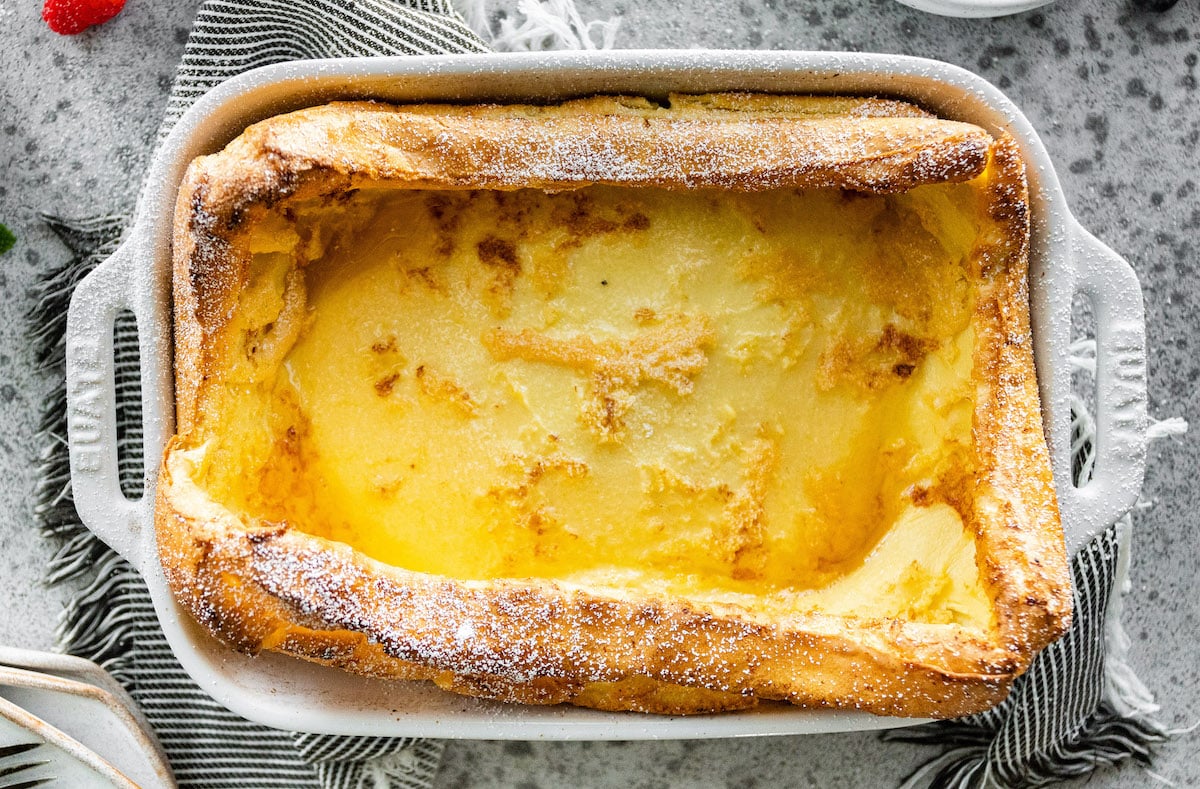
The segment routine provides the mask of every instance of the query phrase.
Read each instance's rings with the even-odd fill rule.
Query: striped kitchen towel
[[[437,741],[396,738],[351,738],[283,732],[244,721],[216,704],[186,676],[167,647],[140,575],[81,526],[72,503],[65,440],[65,392],[61,385],[41,423],[45,442],[37,509],[44,533],[62,541],[49,572],[51,582],[82,578],[85,586],[64,612],[61,635],[65,650],[103,663],[142,705],[170,759],[181,786],[237,788],[428,787],[434,778],[443,748]],[[889,734],[888,738],[943,746],[944,752],[912,776],[908,784],[962,787],[1043,785],[1133,757],[1144,760],[1168,734],[1155,720],[1153,700],[1124,661],[1125,638],[1120,626],[1120,594],[1128,563],[1128,520],[1123,519],[1085,546],[1073,559],[1077,617],[1068,636],[1041,655],[1007,701],[989,713]],[[303,58],[486,51],[490,45],[506,49],[589,48],[612,46],[616,22],[584,22],[570,0],[520,0],[518,14],[488,13],[487,0],[464,0],[465,22],[445,0],[209,0],[200,8],[169,101],[159,140],[195,100],[223,80],[258,65]],[[31,320],[42,366],[63,380],[63,338],[67,308],[74,285],[115,248],[126,223],[122,215],[75,222],[46,219],[74,254],[71,261],[46,279]],[[132,321],[118,321],[115,332],[121,484],[126,493],[136,496],[141,486],[141,414],[136,334]],[[1082,478],[1089,474],[1094,425],[1081,407],[1076,412],[1076,473]],[[1172,420],[1155,426],[1160,435],[1179,431],[1186,426]]]
[[[938,789],[972,789],[1046,786],[1133,758],[1148,767],[1154,749],[1172,734],[1157,720],[1158,705],[1126,661],[1129,640],[1121,625],[1121,598],[1128,581],[1131,518],[1127,514],[1078,549],[1071,562],[1075,617],[1067,634],[1038,655],[1027,673],[1015,681],[1010,697],[995,708],[980,714],[910,729],[892,730],[881,735],[886,740],[938,746],[944,750],[905,779],[901,789],[929,786]],[[1072,398],[1073,474],[1078,485],[1090,478],[1095,458],[1096,425],[1082,397]],[[1074,371],[1095,375],[1095,340],[1084,338],[1072,344],[1070,360]],[[1151,420],[1150,439],[1180,435],[1188,429],[1184,419]]]
[[[217,704],[186,675],[173,656],[158,624],[148,590],[137,572],[82,526],[73,505],[66,443],[65,384],[60,384],[40,422],[44,442],[36,510],[43,532],[61,543],[47,573],[51,584],[78,578],[85,586],[70,602],[60,624],[60,642],[65,651],[95,660],[109,670],[141,706],[167,754],[180,786],[212,789],[422,789],[433,783],[444,746],[439,741],[408,738],[341,737],[285,732],[245,721]],[[447,0],[207,0],[199,10],[177,72],[158,137],[160,143],[191,104],[222,81],[253,68],[283,61],[336,57],[485,52],[492,45],[508,49],[590,48],[611,43],[616,22],[583,23],[571,0],[523,3],[521,13],[488,15],[487,0],[474,0],[468,10],[480,32],[473,31]],[[75,284],[116,249],[128,217],[117,215],[72,222],[45,218],[74,255],[70,261],[45,279],[30,321],[41,367],[64,381],[64,338],[67,309]],[[118,319],[114,329],[120,482],[127,496],[142,493],[140,374],[135,323],[130,316]]]

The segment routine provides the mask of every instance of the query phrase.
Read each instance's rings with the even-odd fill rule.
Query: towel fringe
[[[504,9],[490,9],[491,0],[456,0],[456,4],[469,27],[488,42],[497,52],[540,51],[551,49],[580,50],[610,49],[614,46],[621,19],[615,16],[605,20],[584,21],[573,0],[520,0],[516,11],[524,18],[518,23]]]
[[[920,767],[903,782],[903,789],[928,786],[932,789],[980,789],[984,787],[1038,787],[1089,774],[1095,769],[1131,760],[1147,767],[1156,748],[1180,732],[1170,731],[1155,717],[1161,709],[1128,662],[1130,640],[1121,623],[1124,594],[1129,591],[1130,531],[1133,523],[1127,513],[1106,532],[1106,540],[1117,549],[1111,571],[1112,585],[1104,612],[1103,627],[1095,636],[1104,640],[1102,688],[1094,711],[1074,730],[1015,761],[1001,756],[1013,752],[1012,733],[1004,728],[1010,716],[1016,715],[1014,696],[1033,691],[1028,685],[1014,688],[1012,696],[995,709],[982,714],[884,734],[882,739],[941,747],[948,749]],[[1077,484],[1090,479],[1094,464],[1096,426],[1082,399],[1072,395],[1072,432],[1073,470]],[[1175,418],[1152,422],[1148,435],[1155,439],[1179,435],[1188,428],[1185,420]],[[1083,340],[1072,345],[1072,366],[1086,370],[1089,355],[1094,352],[1094,344]],[[1088,547],[1072,558],[1073,573],[1079,583],[1079,559],[1086,551],[1094,562],[1095,552]],[[1035,663],[1029,673],[1053,670]],[[1084,638],[1073,630],[1063,640]]]
[[[1040,787],[1085,775],[1099,767],[1116,765],[1131,758],[1144,766],[1149,766],[1155,748],[1168,740],[1174,734],[1154,720],[1144,717],[1126,717],[1105,701],[1074,735],[1031,757],[1018,766],[1008,765],[1008,770],[995,769],[989,759],[990,745],[998,730],[972,722],[947,721],[908,730],[895,730],[884,733],[882,740],[945,747],[946,751],[917,768],[901,785],[901,789],[916,789],[925,785],[932,789],[979,789],[995,787]],[[1019,779],[1003,779],[1001,773],[1019,773]]]

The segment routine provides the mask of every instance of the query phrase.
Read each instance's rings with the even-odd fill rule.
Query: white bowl
[[[511,706],[444,693],[429,684],[372,680],[274,655],[248,658],[213,641],[177,607],[162,577],[153,532],[153,492],[164,443],[172,431],[173,411],[170,305],[170,241],[176,189],[187,164],[194,156],[218,150],[254,120],[335,99],[370,97],[393,102],[545,100],[600,93],[644,94],[738,90],[796,93],[872,94],[909,99],[944,117],[970,122],[1016,138],[1029,166],[1033,230],[1030,280],[1034,349],[1054,472],[1069,546],[1077,546],[1133,504],[1141,484],[1145,453],[1146,410],[1144,331],[1141,291],[1129,265],[1080,227],[1069,213],[1047,152],[1027,120],[999,90],[974,74],[944,63],[900,56],[842,53],[683,51],[622,51],[352,59],[282,64],[246,73],[211,90],[184,116],[154,159],[132,229],[120,249],[79,285],[72,302],[67,333],[68,412],[73,491],[82,521],[144,574],[169,643],[185,668],[216,699],[244,717],[280,728],[331,733],[500,739],[614,739],[689,738],[829,732],[893,727],[915,722],[848,711],[815,711],[780,705],[722,715],[673,718],[572,708]],[[137,315],[142,360],[146,497],[127,500],[118,487],[112,351],[112,320],[124,308]],[[1093,299],[1098,327],[1097,390],[1099,441],[1095,478],[1082,489],[1071,485],[1069,345],[1072,297],[1078,291]]]

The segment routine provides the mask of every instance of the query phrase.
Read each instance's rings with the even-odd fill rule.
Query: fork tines
[[[27,752],[41,746],[42,742],[30,742],[28,743],[22,743],[6,746],[0,746],[0,759],[16,755]]]
[[[53,778],[37,778],[26,780],[21,780],[17,778],[15,783],[11,782],[11,777],[18,773],[48,764],[48,761],[18,761],[17,763],[6,765],[0,764],[0,789],[30,789],[51,782]],[[31,742],[4,746],[0,746],[0,760],[5,759],[27,753],[41,746],[41,742]]]

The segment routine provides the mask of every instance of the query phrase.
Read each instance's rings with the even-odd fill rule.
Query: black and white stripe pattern
[[[1098,768],[1133,758],[1148,765],[1153,749],[1170,735],[1152,714],[1122,714],[1115,707],[1125,692],[1111,664],[1124,658],[1110,653],[1119,622],[1111,617],[1113,597],[1123,580],[1122,555],[1128,548],[1130,521],[1128,514],[1078,549],[1071,562],[1075,614],[1068,634],[1040,653],[1027,673],[1017,679],[1009,697],[997,707],[981,714],[910,730],[897,730],[883,734],[883,739],[941,746],[945,751],[919,769],[903,783],[903,789],[926,785],[940,789],[974,789],[980,787],[1039,787],[1088,774]],[[1081,402],[1073,403],[1073,467],[1077,482],[1089,478],[1094,462],[1095,424]]]
[[[170,95],[159,140],[197,99],[221,82],[256,67],[293,60],[386,55],[446,54],[489,51],[487,45],[466,26],[447,0],[217,0],[208,0],[199,10]]]
[[[81,527],[71,499],[66,441],[65,387],[61,384],[42,419],[43,452],[37,512],[44,533],[62,542],[48,572],[49,580],[91,579],[64,612],[61,635],[67,651],[100,661],[128,688],[154,726],[182,786],[221,789],[369,787],[427,788],[436,772],[443,746],[437,741],[390,738],[353,738],[287,733],[243,721],[214,702],[188,678],[170,653],[139,574]],[[1114,705],[1112,655],[1105,647],[1118,623],[1108,619],[1128,523],[1118,523],[1086,545],[1072,561],[1077,609],[1070,634],[1042,654],[1003,704],[988,713],[886,736],[947,748],[907,782],[942,787],[1039,786],[1130,758],[1144,760],[1167,733],[1148,716],[1121,714]],[[209,0],[200,9],[169,100],[159,140],[195,100],[223,80],[257,66],[303,58],[486,51],[485,43],[465,26],[446,0]],[[46,219],[74,253],[74,260],[46,278],[31,318],[31,333],[39,349],[39,364],[63,381],[64,320],[72,289],[87,272],[114,250],[126,221],[117,215],[71,223]],[[115,336],[122,489],[133,494],[141,484],[139,370],[133,321],[119,318]],[[1082,410],[1076,422],[1076,473],[1088,474],[1094,427]]]

